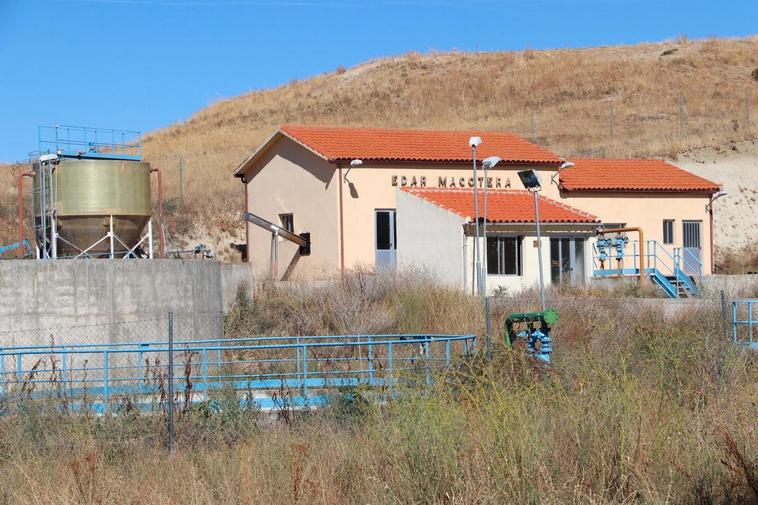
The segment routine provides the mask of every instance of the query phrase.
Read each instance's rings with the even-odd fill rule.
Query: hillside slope
[[[739,39],[683,40],[641,45],[562,50],[477,53],[453,53],[411,54],[378,60],[267,90],[253,92],[208,106],[185,121],[145,135],[144,156],[165,170],[168,215],[172,233],[178,244],[203,242],[217,249],[222,259],[232,258],[228,242],[241,235],[242,184],[230,176],[235,166],[281,123],[331,124],[515,131],[569,158],[576,155],[638,156],[645,155],[673,157],[696,148],[717,147],[758,137],[758,37]],[[184,200],[179,202],[178,169],[180,157],[183,165]],[[753,102],[752,122],[747,123],[746,94]]]

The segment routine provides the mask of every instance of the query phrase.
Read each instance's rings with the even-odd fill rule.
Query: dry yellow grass
[[[696,147],[725,145],[731,142],[758,136],[758,83],[752,75],[758,66],[758,37],[736,39],[683,40],[641,45],[562,50],[478,53],[416,53],[373,61],[359,66],[218,102],[194,114],[191,119],[145,135],[145,158],[165,169],[170,223],[177,237],[204,237],[225,251],[228,245],[219,241],[241,233],[242,185],[230,176],[236,165],[282,122],[461,129],[509,130],[530,138],[534,114],[536,141],[562,155],[635,156],[670,156]],[[178,203],[178,157],[184,159],[185,205]],[[679,122],[680,95],[685,98],[685,136],[680,135]],[[751,124],[746,124],[745,93],[751,94],[754,112]],[[614,116],[614,136],[610,136],[611,110]]]
[[[433,388],[406,389],[393,401],[380,405],[352,398],[312,412],[291,413],[277,422],[256,419],[256,413],[239,407],[236,395],[219,395],[220,412],[205,404],[177,414],[177,455],[169,458],[165,450],[165,420],[162,414],[144,415],[126,411],[117,416],[74,416],[52,404],[40,413],[30,401],[0,417],[0,503],[279,504],[477,504],[528,503],[748,505],[758,500],[758,360],[753,352],[738,349],[722,336],[719,301],[714,298],[667,314],[663,304],[634,304],[632,299],[606,295],[549,298],[562,315],[557,324],[553,366],[542,366],[501,344],[502,316],[538,305],[536,292],[523,297],[498,300],[494,308],[495,358],[490,365],[482,354],[461,362]],[[482,302],[423,278],[357,277],[329,286],[265,286],[252,307],[242,306],[230,316],[227,335],[278,334],[377,327],[406,331],[482,331]],[[372,398],[366,391],[357,390],[357,398]],[[335,317],[344,312],[348,303],[348,318]]]

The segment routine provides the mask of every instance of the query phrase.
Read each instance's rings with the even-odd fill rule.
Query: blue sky
[[[217,100],[311,76],[343,66],[349,67],[368,59],[412,51],[449,50],[506,50],[530,48],[580,47],[663,40],[684,33],[690,38],[749,35],[758,32],[758,1],[592,0],[480,0],[458,1],[432,0],[281,0],[0,0],[0,161],[23,159],[28,151],[36,149],[37,125],[60,123],[147,131],[188,118],[193,112]]]

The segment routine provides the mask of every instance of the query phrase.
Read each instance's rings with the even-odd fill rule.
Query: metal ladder
[[[37,247],[37,259],[57,259],[57,231],[55,199],[56,188],[53,175],[57,167],[58,159],[56,155],[42,155],[36,167],[36,175],[33,179],[32,202],[36,217],[34,221],[34,230]]]

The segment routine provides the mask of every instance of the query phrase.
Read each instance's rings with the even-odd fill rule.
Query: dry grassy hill
[[[479,53],[416,53],[373,61],[267,90],[257,91],[213,104],[185,121],[145,135],[145,157],[165,170],[171,231],[176,241],[203,242],[217,248],[222,258],[229,258],[228,241],[241,234],[242,184],[230,176],[236,164],[283,122],[462,129],[510,130],[531,138],[562,155],[673,156],[696,148],[719,147],[758,137],[758,37],[740,39],[681,40],[651,44],[583,49]],[[184,203],[178,200],[178,161],[181,156],[184,169]],[[752,99],[752,121],[747,124],[746,94]],[[680,97],[683,97],[684,131],[680,130]],[[3,207],[9,200],[8,191],[1,195]]]

